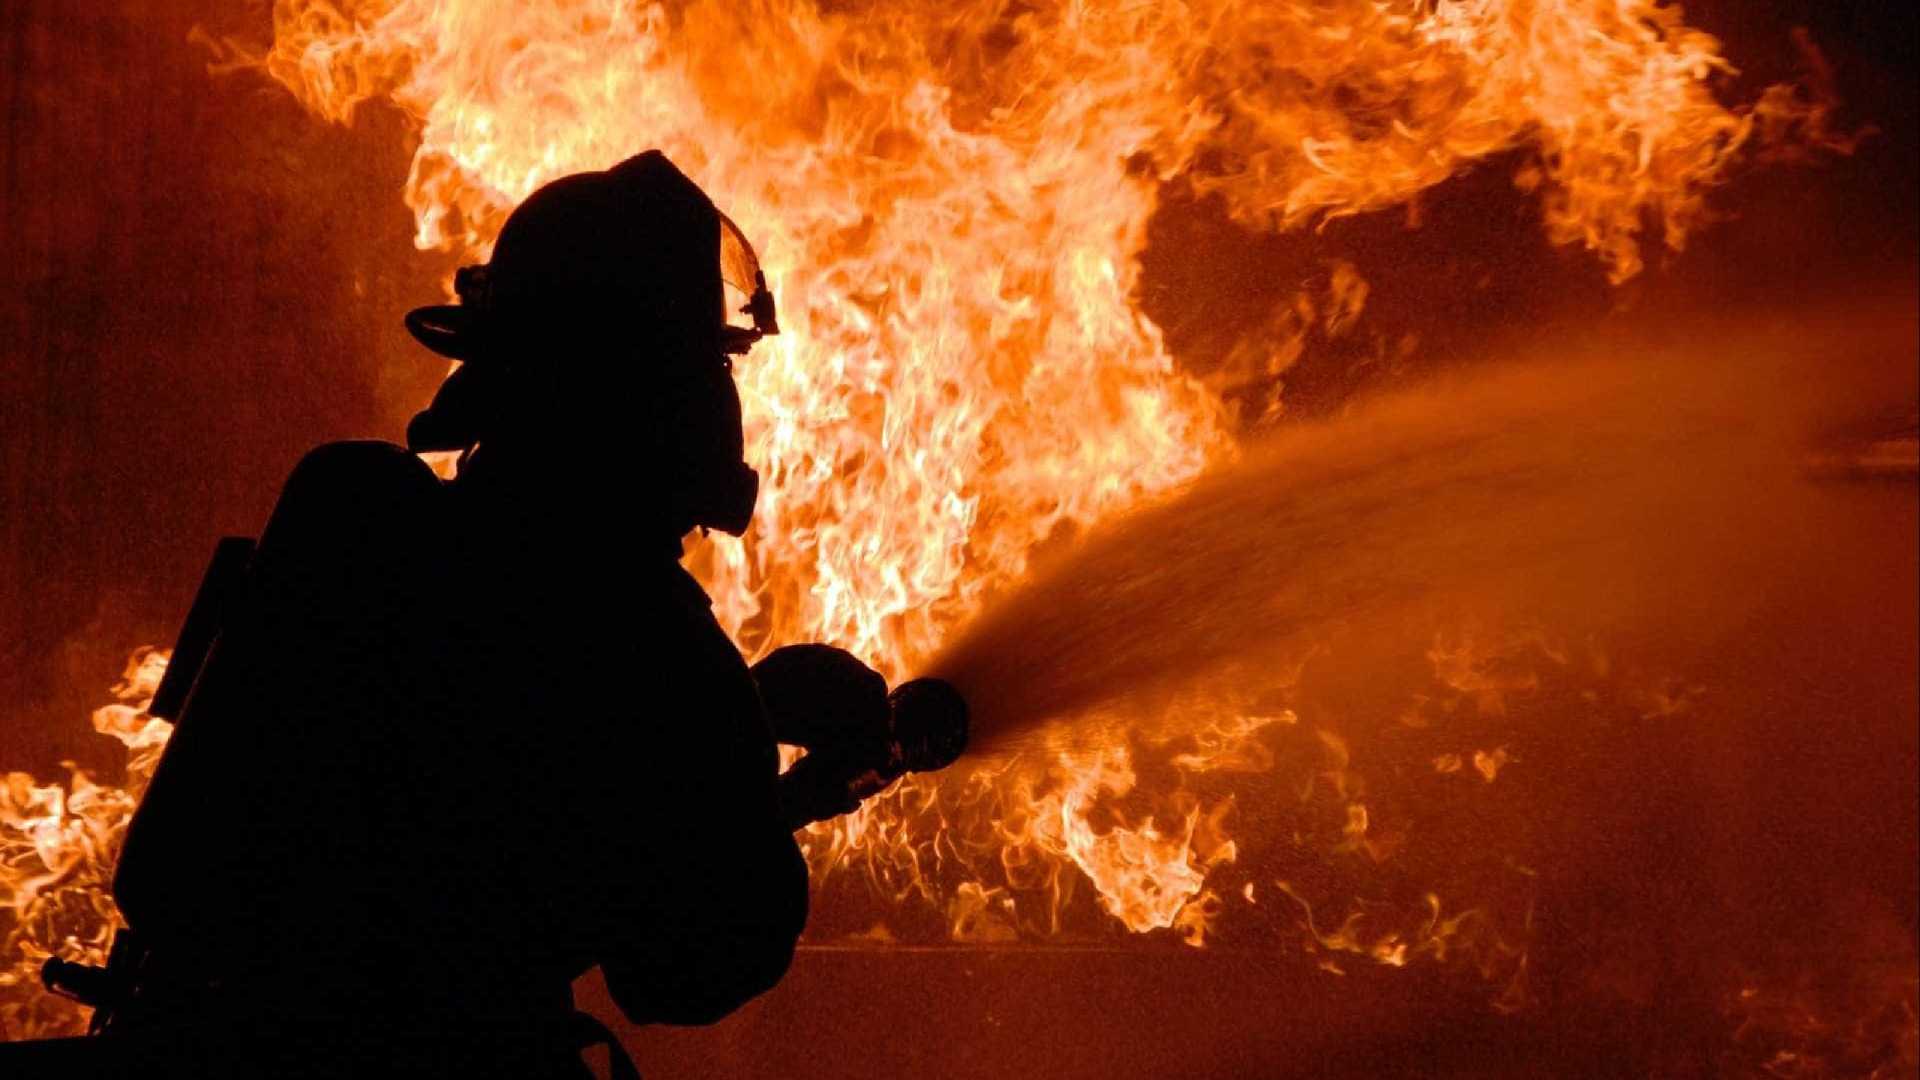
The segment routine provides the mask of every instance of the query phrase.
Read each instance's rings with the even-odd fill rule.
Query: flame
[[[119,740],[129,751],[125,786],[104,786],[70,764],[67,784],[38,785],[25,773],[11,772],[0,778],[0,913],[10,917],[0,926],[0,1036],[11,1039],[73,1034],[85,1024],[79,1005],[39,992],[39,968],[51,955],[96,964],[104,963],[113,930],[122,924],[108,892],[123,834],[170,733],[172,725],[145,714],[166,667],[167,652],[143,648],[134,653],[113,693],[116,700],[93,713],[94,730]]]
[[[1536,197],[1547,236],[1592,252],[1616,282],[1640,272],[1652,242],[1677,251],[1707,216],[1706,195],[1749,146],[1819,131],[1822,102],[1778,89],[1757,110],[1723,105],[1714,85],[1733,71],[1714,41],[1653,0],[1326,0],[1309,5],[993,3],[821,7],[795,0],[673,6],[622,0],[276,0],[271,46],[226,42],[232,63],[262,67],[318,116],[343,123],[367,103],[392,103],[414,120],[420,140],[404,190],[421,245],[483,260],[509,208],[548,179],[661,147],[754,239],[781,305],[784,329],[737,368],[764,497],[747,537],[706,541],[691,556],[724,625],[749,654],[800,639],[844,645],[895,679],[911,674],[991,598],[1021,581],[1041,545],[1173,491],[1237,452],[1223,389],[1182,372],[1135,301],[1148,222],[1169,185],[1215,195],[1247,226],[1280,231],[1405,204],[1495,154],[1517,157],[1516,187]],[[810,829],[802,839],[819,888],[849,872],[883,899],[925,902],[955,939],[996,941],[1061,932],[1084,897],[1132,932],[1169,928],[1200,945],[1228,904],[1254,905],[1254,883],[1224,880],[1237,855],[1224,776],[1276,770],[1276,731],[1305,737],[1299,830],[1326,859],[1392,860],[1402,840],[1371,803],[1340,734],[1259,702],[1191,701],[1161,714],[1129,745],[1054,749],[901,783],[849,818]],[[103,789],[77,772],[64,791],[13,773],[0,795],[14,986],[50,951],[98,958],[112,914],[103,893],[117,834],[166,733],[140,710],[165,657],[145,651],[94,723],[135,752],[126,790]],[[1406,910],[1309,934],[1316,947],[1394,964],[1447,951],[1490,916],[1445,915],[1436,896]],[[1304,301],[1335,331],[1362,317],[1367,283],[1341,262],[1326,296]],[[1519,758],[1500,745],[1437,758],[1435,770],[1493,778]],[[1528,687],[1480,673],[1441,643],[1433,661],[1483,681],[1454,688],[1489,703]],[[1261,345],[1268,379],[1301,349],[1298,319]],[[84,897],[98,919],[76,937],[49,912]],[[8,1034],[59,1029],[58,1016],[8,1014]],[[1525,957],[1503,940],[1483,951]]]

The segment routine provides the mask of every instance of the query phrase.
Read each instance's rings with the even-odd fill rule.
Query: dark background
[[[10,1],[0,7],[0,97],[7,113],[0,174],[0,582],[0,760],[47,776],[61,757],[111,764],[85,721],[134,645],[169,642],[216,536],[257,532],[283,477],[305,448],[327,438],[398,435],[400,424],[445,369],[405,341],[397,320],[408,305],[437,298],[441,262],[413,250],[411,216],[397,197],[411,150],[403,118],[391,110],[367,110],[352,129],[312,123],[290,96],[255,73],[210,74],[210,50],[188,38],[196,26],[260,38],[268,24],[260,5],[200,3],[171,5]]]

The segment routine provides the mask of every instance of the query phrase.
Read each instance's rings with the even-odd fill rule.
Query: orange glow
[[[918,673],[960,626],[1028,577],[1041,545],[1171,495],[1242,453],[1217,390],[1182,372],[1135,301],[1148,225],[1166,182],[1217,195],[1243,225],[1280,231],[1399,206],[1493,155],[1517,152],[1516,187],[1536,202],[1547,237],[1592,253],[1616,283],[1641,272],[1651,245],[1678,251],[1707,218],[1706,195],[1757,142],[1805,137],[1822,108],[1787,89],[1767,94],[1764,113],[1722,103],[1714,83],[1732,70],[1715,41],[1652,0],[1331,0],[1313,5],[984,3],[820,7],[787,0],[668,7],[625,0],[276,0],[271,47],[228,43],[236,61],[259,64],[319,117],[344,122],[367,103],[392,103],[414,119],[420,139],[405,190],[419,245],[482,261],[508,210],[543,182],[659,146],[755,241],[785,327],[738,366],[750,456],[765,484],[750,534],[699,541],[688,558],[749,658],[788,641],[825,641],[851,649],[895,681]],[[1289,881],[1221,879],[1240,857],[1230,776],[1275,773],[1274,733],[1301,728],[1300,848],[1318,860],[1388,862],[1412,841],[1377,808],[1342,736],[1281,706],[1212,698],[1157,705],[1156,740],[1035,747],[902,782],[847,818],[814,826],[802,838],[818,886],[852,872],[883,900],[938,910],[955,941],[1011,941],[1064,932],[1078,897],[1132,932],[1170,930],[1197,947],[1213,937],[1224,907],[1297,907],[1309,947],[1334,965],[1356,959],[1392,966],[1471,954],[1507,1004],[1524,1000],[1526,913],[1500,920],[1432,893],[1390,909],[1327,905]],[[126,790],[102,788],[77,772],[65,787],[10,773],[0,796],[0,895],[18,914],[0,987],[8,1036],[72,1030],[73,1013],[18,990],[48,953],[99,960],[114,913],[104,891],[117,839],[167,731],[140,711],[165,658],[147,651],[93,722],[136,755]],[[1439,640],[1428,654],[1435,677],[1487,715],[1530,687],[1497,670],[1473,641]],[[1499,789],[1529,765],[1509,746],[1481,743],[1430,759],[1447,783]],[[1361,317],[1367,283],[1343,262],[1319,305],[1329,327]],[[1270,376],[1300,353],[1299,340],[1272,340]]]

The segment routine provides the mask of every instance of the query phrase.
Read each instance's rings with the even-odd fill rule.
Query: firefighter
[[[598,963],[614,1001],[632,1022],[710,1023],[777,983],[807,915],[807,873],[777,791],[777,755],[758,687],[679,558],[690,530],[744,531],[754,508],[758,479],[744,462],[741,406],[730,365],[777,325],[772,298],[745,237],[669,159],[652,150],[604,171],[567,176],[536,191],[506,219],[490,261],[456,276],[459,303],[414,310],[406,325],[422,344],[462,363],[408,428],[406,445],[340,442],[313,451],[293,473],[252,557],[245,594],[207,658],[122,852],[115,895],[143,950],[107,1030],[196,1032],[241,1074],[577,1075],[582,1024],[571,1005],[571,982]],[[844,702],[856,728],[887,724],[876,674]],[[458,477],[443,484],[415,455],[458,451]],[[865,667],[830,649],[820,663]]]

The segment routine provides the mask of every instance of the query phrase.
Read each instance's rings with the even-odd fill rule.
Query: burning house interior
[[[0,388],[0,1040],[80,1035],[89,1010],[42,987],[46,960],[102,964],[119,919],[110,885],[124,832],[172,729],[148,709],[215,539],[258,533],[289,470],[317,442],[399,434],[449,371],[401,329],[407,310],[448,297],[457,267],[486,261],[507,212],[546,181],[660,147],[752,238],[783,324],[735,367],[760,505],[744,537],[691,536],[685,560],[748,661],[796,641],[843,646],[895,683],[936,674],[966,697],[974,729],[966,753],[798,833],[812,885],[807,929],[784,981],[711,1027],[628,1025],[595,972],[574,987],[650,1077],[1914,1076],[1919,1073],[1920,737],[1920,229],[1912,7],[1774,0],[1336,0],[1296,4],[542,0],[11,0],[0,8]],[[644,715],[648,688],[606,669],[601,707]],[[506,800],[541,798],[512,775],[474,779]]]

